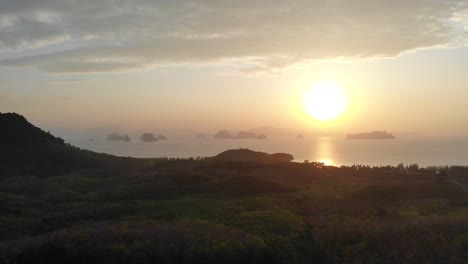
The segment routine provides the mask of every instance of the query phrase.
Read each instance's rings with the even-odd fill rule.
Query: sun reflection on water
[[[327,166],[335,166],[334,159],[333,160],[335,149],[334,138],[323,137],[317,139],[317,143],[313,145],[312,156],[315,157],[315,160],[322,163]]]

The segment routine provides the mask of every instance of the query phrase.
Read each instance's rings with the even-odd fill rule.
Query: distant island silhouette
[[[156,135],[158,136],[154,136],[154,134],[150,133],[145,133],[139,138],[144,142],[154,142],[160,140],[166,140],[167,138],[167,137],[161,134]]]
[[[304,139],[304,135],[301,133],[300,133],[295,137],[298,139]]]
[[[108,141],[117,141],[130,142],[131,140],[129,136],[127,135],[120,135],[116,133],[110,133],[106,139]]]
[[[157,141],[157,138],[153,135],[155,134],[149,133],[143,133],[141,137],[140,136],[141,141],[146,142],[152,142]]]
[[[30,123],[19,114],[0,114],[0,211],[2,224],[0,228],[0,263],[18,264],[55,263],[111,263],[222,264],[287,263],[293,264],[312,263],[361,263],[363,258],[373,263],[463,263],[468,231],[466,210],[468,166],[436,166],[420,167],[416,164],[390,166],[345,165],[338,167],[315,161],[296,162],[291,154],[283,153],[265,153],[244,148],[230,149],[211,157],[161,158],[142,158],[122,157],[80,149]],[[417,257],[402,261],[415,252]]]
[[[167,137],[161,134],[158,134],[156,138],[158,140],[166,140],[167,138]]]
[[[232,134],[228,131],[226,130],[222,130],[220,131],[214,135],[214,138],[219,139],[266,139],[266,135],[261,133],[259,134],[251,132],[245,131],[239,131],[236,136]]]
[[[222,130],[218,132],[214,135],[214,138],[219,139],[232,139],[233,137],[233,136],[230,132],[225,130]]]
[[[395,139],[396,137],[392,134],[385,131],[372,131],[374,132],[367,133],[349,134],[347,135],[347,139],[351,139],[352,140],[356,139],[358,140],[377,139]]]

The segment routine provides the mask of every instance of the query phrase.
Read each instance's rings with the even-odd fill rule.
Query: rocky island
[[[232,134],[228,131],[226,130],[222,130],[217,133],[214,136],[215,139],[266,139],[266,135],[264,134],[259,134],[251,132],[245,131],[239,131],[236,136]]]
[[[219,139],[229,139],[233,138],[233,136],[230,132],[225,130],[222,130],[218,132],[214,135],[214,138]]]
[[[140,138],[142,142],[154,142],[160,140],[166,140],[167,138],[167,137],[161,134],[156,135],[158,136],[153,136],[155,135],[151,133],[143,133],[143,134]]]
[[[356,139],[360,140],[373,139],[395,139],[395,135],[394,137],[392,133],[389,133],[385,131],[372,131],[374,132],[367,133],[349,134],[347,135],[347,139]]]
[[[294,162],[294,157],[286,153],[268,153],[245,149],[230,149],[211,157],[185,158],[141,158],[121,157],[77,148],[30,123],[19,114],[0,114],[0,244],[0,263],[19,264],[54,264],[71,263],[105,264],[124,263],[206,264],[357,263],[402,263],[466,263],[467,221],[465,184],[468,180],[467,166],[420,167],[416,164],[379,167],[360,165],[334,167],[315,161]],[[439,203],[443,198],[443,207],[439,209]]]
[[[110,133],[106,139],[108,141],[117,141],[130,142],[131,140],[129,136],[127,135],[120,135],[116,133]]]
[[[140,137],[141,141],[146,142],[152,142],[157,141],[157,138],[153,135],[155,134],[149,133],[142,133],[144,134]]]
[[[266,139],[266,136],[263,134],[259,134],[251,132],[245,131],[239,131],[236,137],[234,138],[245,139]]]
[[[167,137],[161,134],[158,134],[156,138],[158,140],[166,140],[167,138]]]

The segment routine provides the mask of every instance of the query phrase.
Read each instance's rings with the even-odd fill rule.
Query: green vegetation
[[[56,164],[61,170],[55,170],[55,159],[45,159],[30,166],[22,166],[33,161],[21,161],[19,153],[15,162],[4,165],[0,179],[0,263],[20,264],[39,263],[468,263],[468,192],[457,183],[465,183],[468,167],[420,168],[416,165],[391,167],[354,166],[337,168],[318,163],[290,163],[286,154],[270,155],[244,150],[226,152],[214,158],[180,159],[139,159],[121,158],[82,151],[50,138],[44,143],[26,146],[15,145],[18,153],[37,148],[46,158],[58,144],[65,151],[59,157],[69,163]],[[2,145],[2,157],[7,157],[12,148]],[[253,157],[253,161],[236,157],[239,153],[242,157]]]
[[[468,213],[468,193],[453,183],[433,181],[438,176],[419,168],[417,173],[397,167],[373,168],[359,166],[336,168],[317,163],[274,163],[224,162],[207,159],[195,160],[159,160],[138,160],[140,167],[135,165],[126,170],[109,168],[103,169],[80,170],[51,177],[39,177],[32,175],[4,177],[0,180],[0,251],[4,263],[154,263],[302,263],[463,263],[467,261]]]

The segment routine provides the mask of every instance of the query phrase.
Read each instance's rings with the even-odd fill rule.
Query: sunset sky
[[[39,126],[46,127],[88,128],[113,125],[132,130],[155,128],[210,130],[255,128],[263,125],[299,129],[340,131],[344,133],[374,130],[385,130],[397,133],[408,132],[436,135],[468,135],[468,0],[376,0],[223,1],[201,0],[184,1],[116,0],[24,0],[10,1],[0,0],[0,112],[18,112]],[[338,84],[346,93],[347,105],[342,115],[331,121],[319,121],[304,112],[304,96],[315,86],[329,82]]]

